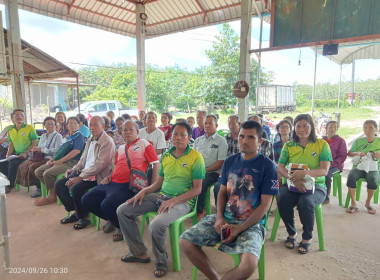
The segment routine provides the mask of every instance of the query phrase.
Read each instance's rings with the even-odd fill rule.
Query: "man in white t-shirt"
[[[165,135],[164,134],[160,129],[156,127],[157,119],[157,115],[153,112],[148,112],[145,117],[146,119],[147,127],[140,129],[139,133],[139,137],[146,140],[150,141],[153,145],[158,156],[161,155],[161,154],[166,147]]]

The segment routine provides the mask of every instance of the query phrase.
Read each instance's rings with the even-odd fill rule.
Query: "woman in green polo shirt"
[[[375,120],[366,120],[363,125],[363,129],[365,136],[356,140],[348,153],[348,156],[353,157],[358,160],[358,164],[363,158],[373,161],[379,162],[380,154],[380,138],[376,136],[377,124]],[[378,183],[380,179],[380,174],[378,164],[376,164],[377,170],[368,170],[368,172],[364,171],[360,166],[355,166],[350,172],[347,179],[347,185],[349,189],[349,193],[351,198],[351,206],[345,211],[348,213],[354,213],[358,211],[355,197],[356,189],[356,182],[361,178],[365,178],[367,185],[367,199],[365,205],[369,214],[375,214],[376,210],[369,204],[378,186]]]
[[[314,210],[315,206],[323,202],[326,196],[325,176],[328,172],[332,156],[328,143],[322,139],[317,139],[314,124],[312,118],[309,114],[300,114],[295,118],[294,125],[293,139],[285,143],[282,150],[278,164],[278,172],[295,186],[295,189],[289,188],[286,182],[280,189],[280,193],[278,197],[278,206],[279,212],[288,232],[288,236],[285,242],[285,246],[289,249],[294,249],[297,235],[294,219],[294,208],[296,205],[299,212],[300,220],[303,226],[302,240],[299,244],[298,253],[305,254],[309,252],[310,248],[314,223]],[[314,192],[307,191],[304,180],[306,175],[315,178]],[[286,168],[290,163],[299,164],[306,164],[308,169],[297,170],[289,172]]]

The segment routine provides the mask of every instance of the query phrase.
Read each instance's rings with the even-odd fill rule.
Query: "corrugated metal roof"
[[[42,79],[54,79],[64,77],[77,77],[78,73],[44,52],[23,40],[21,40],[23,61],[24,75],[25,79],[39,80]],[[6,85],[10,85],[10,76],[9,75],[5,76],[0,76],[0,84]],[[7,47],[8,43],[7,38],[7,31],[8,30],[4,29],[5,46]],[[9,56],[7,52],[7,67],[9,72]]]
[[[354,60],[367,59],[380,59],[380,40],[367,40],[365,41],[358,41],[347,43],[343,43],[339,44],[338,53],[337,55],[327,56],[326,57],[339,64],[351,64]],[[318,47],[318,52],[322,54],[322,49]]]
[[[145,6],[145,13],[147,16],[145,23],[145,34],[147,38],[150,38],[209,25],[235,20],[240,18],[241,10],[241,0],[18,0],[19,8],[28,11],[51,17],[76,23],[131,37],[135,37],[136,31],[136,17],[135,8],[137,3],[143,2]],[[260,12],[267,12],[270,8],[270,1],[266,0],[255,0]],[[255,15],[256,13],[254,6],[252,10]],[[0,0],[1,4],[5,1]]]

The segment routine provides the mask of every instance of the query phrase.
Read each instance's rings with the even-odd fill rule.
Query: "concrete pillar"
[[[143,4],[136,4],[136,37],[137,67],[137,84],[138,106],[138,110],[146,110],[146,95],[145,72],[145,39],[144,30],[145,8]]]
[[[241,21],[240,44],[240,52],[239,75],[239,80],[245,80],[249,85],[250,81],[250,56],[249,52],[251,43],[251,26],[252,4],[252,0],[243,0],[241,4]],[[239,98],[238,105],[238,114],[241,121],[245,121],[247,119],[249,111],[248,110],[249,95],[245,98]]]
[[[22,109],[26,112],[25,99],[25,92],[24,75],[21,42],[17,0],[4,0],[5,8],[7,26],[9,60],[10,66],[10,70],[12,90],[13,104],[14,108],[18,108]]]

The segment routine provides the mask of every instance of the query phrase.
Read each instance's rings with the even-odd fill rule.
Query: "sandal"
[[[298,253],[301,254],[306,254],[310,251],[311,243],[304,243],[300,242],[299,244]]]
[[[376,214],[376,209],[375,209],[370,205],[368,206],[364,206],[366,207],[369,214]]]
[[[77,218],[76,214],[73,213],[73,214],[62,219],[60,221],[61,224],[66,224],[78,221],[78,216]]]
[[[348,213],[352,213],[350,214],[358,212],[358,207],[350,206],[350,207],[346,209],[347,214]]]
[[[108,233],[114,230],[114,225],[109,221],[107,221],[105,225],[103,227],[103,229],[102,227],[104,233]]]
[[[294,249],[295,247],[296,236],[293,238],[292,239],[289,235],[285,241],[285,247],[289,249]],[[286,244],[289,243],[291,244]]]
[[[73,228],[76,230],[84,229],[86,227],[90,224],[90,221],[87,219],[79,219],[77,223],[75,224],[74,224]]]
[[[158,278],[161,277],[165,276],[167,273],[167,267],[166,265],[160,264],[159,263],[155,265],[154,276]]]
[[[123,240],[123,236],[121,230],[119,228],[115,228],[112,239],[113,239],[114,242],[122,241]]]
[[[133,262],[144,263],[148,263],[152,260],[149,257],[145,259],[142,259],[134,256],[130,253],[121,257],[121,261],[126,262]]]

